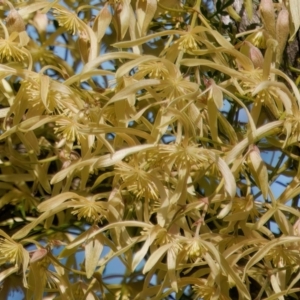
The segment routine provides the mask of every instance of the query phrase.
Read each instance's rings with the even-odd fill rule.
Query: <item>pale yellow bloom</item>
[[[8,40],[0,39],[0,59],[3,63],[4,60],[11,61],[11,60],[16,61],[23,61],[26,57],[27,56],[24,50],[23,51],[21,47],[19,47],[18,43]]]
[[[69,141],[74,141],[77,139],[79,143],[81,138],[85,139],[85,135],[81,133],[80,132],[81,125],[78,123],[77,118],[78,116],[72,114],[67,117],[59,119],[56,123],[55,131],[56,133],[60,133]]]
[[[285,119],[284,123],[284,127],[286,136],[286,141],[285,139],[284,147],[286,147],[290,145],[292,145],[300,141],[300,113],[297,109],[296,111],[295,109],[294,114],[288,114]]]
[[[249,195],[245,197],[235,198],[234,199],[232,203],[232,214],[236,214],[244,212],[248,212],[249,214],[250,219],[254,221],[258,218],[260,214],[255,205],[254,200],[252,195]]]
[[[137,79],[147,77],[145,76],[149,76],[149,78],[158,79],[165,79],[169,76],[169,72],[167,68],[162,62],[158,61],[153,61],[145,63],[139,65],[139,70],[135,76]]]
[[[175,42],[178,43],[178,48],[179,50],[183,50],[183,52],[191,52],[199,49],[197,38],[198,37],[191,32],[188,32],[188,33],[180,37],[178,41]]]
[[[213,287],[209,286],[206,285],[204,281],[203,284],[196,284],[192,286],[192,289],[194,293],[193,295],[194,299],[198,299],[209,300],[212,298],[215,292],[215,290]]]
[[[184,250],[187,254],[193,261],[197,259],[203,257],[201,256],[207,252],[207,250],[206,248],[201,241],[201,238],[197,237],[187,240],[184,245]]]
[[[67,30],[71,32],[71,34],[75,35],[76,34],[84,31],[84,28],[82,22],[74,12],[69,11],[65,8],[64,7],[59,5],[55,5],[55,10],[54,8],[53,14],[55,18],[58,22],[60,26],[64,27]]]
[[[197,169],[201,169],[207,164],[209,160],[208,160],[207,156],[203,155],[202,149],[195,145],[191,144],[187,145],[179,144],[174,144],[172,145],[161,145],[160,152],[160,158],[162,161],[163,165],[169,165],[168,169],[170,168],[171,164],[178,168],[182,166],[192,166]]]
[[[122,187],[126,187],[128,191],[132,192],[134,194],[139,198],[144,197],[150,199],[154,199],[154,200],[158,199],[158,190],[152,179],[152,175],[148,173],[145,165],[134,165],[132,161],[128,163],[122,162],[115,164],[115,173],[121,177],[122,181]]]
[[[29,262],[29,254],[27,250],[19,243],[15,241],[4,232],[5,231],[0,230],[0,234],[3,238],[0,238],[0,265],[8,263],[15,265],[19,268],[23,267],[22,268],[23,272],[23,282],[26,287],[27,285],[26,277],[25,275]]]
[[[77,203],[73,203],[72,206],[73,207],[72,214],[77,216],[78,219],[85,218],[88,222],[92,223],[95,222],[99,222],[106,216],[107,212],[106,203],[98,201],[93,201],[93,199],[86,199],[86,201],[80,200],[77,205]]]
[[[57,91],[52,88],[51,89],[51,84],[50,84],[46,97],[46,101],[44,102],[41,101],[41,97],[42,89],[40,85],[38,79],[37,82],[33,83],[34,82],[24,81],[23,83],[25,88],[25,92],[29,102],[32,107],[41,105],[51,112],[55,110],[59,112],[60,113],[62,113],[64,106],[62,105],[62,101],[63,95]]]
[[[22,245],[17,243],[12,240],[0,238],[0,257],[8,262],[15,264],[19,266],[22,264],[24,255],[23,250],[24,250]]]
[[[228,300],[232,299],[220,293],[217,288],[207,285],[203,280],[203,285],[201,284],[196,284],[192,286],[192,290],[194,291],[193,298],[194,299],[200,300],[201,299],[205,300],[216,299],[224,300]]]
[[[288,246],[280,245],[273,248],[265,255],[265,259],[273,262],[274,266],[278,267],[283,265],[284,266],[295,266],[293,265],[299,266],[300,262],[300,260],[298,246]]]

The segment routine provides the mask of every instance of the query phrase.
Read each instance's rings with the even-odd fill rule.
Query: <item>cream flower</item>
[[[5,61],[23,61],[27,56],[26,52],[20,47],[19,47],[18,43],[11,41],[13,40],[7,39],[9,40],[4,39],[0,39],[0,58],[1,62]]]
[[[207,252],[207,250],[206,248],[201,241],[201,238],[197,237],[195,238],[189,239],[189,240],[185,242],[184,249],[184,250],[187,254],[191,260],[195,261],[197,259],[203,257],[201,256]]]
[[[78,204],[73,202],[72,206],[73,208],[72,215],[77,215],[78,219],[85,218],[89,223],[99,222],[107,215],[107,211],[108,205],[106,202],[98,201],[94,201],[94,199],[90,199],[82,200],[82,199],[78,201]]]
[[[81,20],[79,19],[77,15],[73,12],[68,11],[67,9],[60,5],[55,5],[54,8],[53,14],[56,20],[58,21],[59,25],[63,27],[74,35],[76,34],[84,31],[84,27]]]
[[[0,232],[0,236],[2,236],[2,238],[0,238],[0,265],[7,263],[13,264],[19,268],[22,266],[23,272],[23,282],[25,286],[27,286],[26,275],[25,275],[29,262],[29,254],[27,250],[19,243],[15,241],[3,231],[1,229]]]
[[[130,163],[121,162],[115,165],[115,173],[120,176],[123,182],[122,185],[123,188],[126,187],[128,191],[132,192],[134,194],[139,198],[144,197],[150,199],[154,199],[154,200],[158,199],[158,190],[152,179],[152,175],[148,173],[145,165],[142,166],[138,165],[134,166],[133,161],[129,162]]]

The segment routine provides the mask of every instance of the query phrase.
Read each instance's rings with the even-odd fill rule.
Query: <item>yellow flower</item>
[[[0,238],[0,257],[10,263],[15,264],[19,266],[22,264],[23,260],[23,254],[24,256],[23,249],[24,251],[23,246],[19,244],[12,240]]]
[[[172,43],[170,39],[169,43],[161,53],[161,57],[165,56],[169,61],[173,62],[177,59],[178,55],[178,54],[181,50],[183,53],[187,53],[192,55],[199,50],[200,50],[200,46],[204,44],[208,46],[206,47],[211,47],[210,43],[206,41],[207,37],[203,34],[201,27],[197,26],[185,32],[180,33],[180,37]]]
[[[218,291],[215,287],[207,285],[207,281],[205,280],[200,279],[198,280],[202,282],[198,284],[194,284],[192,287],[193,292],[194,290],[193,299],[201,300],[200,299],[206,300],[215,299],[226,300],[230,300],[230,298],[218,292]],[[215,297],[217,296],[218,298]]]
[[[207,286],[203,281],[203,285],[194,284],[192,287],[192,288],[194,292],[194,299],[198,299],[209,300],[213,297],[215,290],[212,286]]]
[[[55,18],[58,22],[60,26],[64,27],[64,28],[72,33],[72,35],[79,33],[84,31],[84,27],[81,20],[79,19],[77,15],[73,12],[68,11],[67,9],[60,5],[55,5],[54,8],[53,14]]]
[[[14,42],[9,39],[8,40],[4,39],[0,39],[0,58],[1,62],[5,61],[12,61],[10,60],[17,61],[23,61],[27,56],[24,50],[23,51],[21,47],[19,47],[18,43]]]
[[[100,201],[94,201],[94,199],[88,199],[84,200],[80,199],[78,202],[78,204],[73,202],[72,206],[73,210],[72,213],[73,215],[77,215],[78,219],[85,218],[89,223],[100,222],[107,214],[107,207],[108,207],[107,203]]]
[[[39,106],[41,105],[50,112],[54,111],[55,109],[60,115],[63,111],[64,107],[62,103],[62,101],[63,95],[62,94],[51,87],[51,80],[49,84],[50,85],[43,87],[48,90],[46,91],[48,92],[44,93],[45,97],[43,98],[42,99],[43,88],[40,83],[40,81],[38,77],[36,81],[37,82],[22,81],[25,89],[25,94],[31,107]]]
[[[115,164],[115,173],[120,176],[123,182],[121,188],[125,188],[126,187],[128,191],[132,192],[134,194],[139,198],[144,197],[148,199],[154,199],[154,200],[158,199],[158,190],[152,179],[152,175],[147,172],[147,168],[145,164],[139,165],[133,165],[133,160],[128,163],[122,162]]]
[[[136,75],[135,74],[135,78],[139,79],[143,78],[147,76],[150,78],[155,79],[165,79],[169,76],[169,72],[166,66],[160,61],[153,61],[145,63],[139,65],[139,69]]]
[[[260,103],[265,106],[270,110],[274,117],[279,119],[284,110],[285,106],[284,99],[282,95],[282,91],[277,87],[275,81],[273,87],[269,80],[264,80],[263,75],[263,69],[256,69],[249,71],[240,71],[246,75],[250,80],[241,82],[241,85],[245,92],[245,93],[249,98],[254,100],[254,105],[258,105],[255,103]],[[253,97],[253,91],[263,82],[265,82],[266,88],[261,88]]]
[[[259,212],[256,207],[254,202],[253,195],[247,195],[246,197],[234,198],[233,202],[232,203],[232,215],[244,212],[246,213],[247,212],[248,213],[251,220],[254,221],[259,217]]]
[[[29,262],[29,254],[27,250],[19,243],[15,241],[3,231],[1,229],[0,231],[0,236],[2,236],[2,238],[0,238],[0,265],[7,263],[7,262],[13,264],[19,268],[22,266],[23,272],[23,282],[26,287],[27,285],[25,273],[27,269]]]
[[[183,52],[191,52],[194,50],[198,50],[199,48],[197,41],[197,37],[193,33],[189,32],[188,33],[179,38],[179,40],[175,42],[179,44],[178,47],[179,50],[183,50]]]
[[[175,98],[193,93],[197,93],[197,91],[199,91],[198,85],[192,82],[185,80],[180,74],[179,76],[173,76],[175,77],[168,76],[166,79],[162,79],[160,84],[155,87],[161,98],[165,98],[171,100],[175,99]],[[195,98],[198,95],[194,95]]]
[[[195,261],[197,259],[202,257],[207,251],[206,247],[201,243],[201,238],[197,237],[198,238],[193,238],[187,241],[184,246],[184,250],[187,254],[191,260]]]
[[[191,144],[187,145],[179,144],[175,144],[171,145],[160,145],[160,158],[164,165],[168,165],[168,169],[171,170],[172,165],[179,169],[183,166],[192,166],[197,169],[203,169],[203,168],[209,160],[206,156],[201,153],[202,149],[195,145]]]
[[[280,245],[273,248],[265,255],[265,259],[273,262],[274,266],[278,267],[283,266],[299,266],[300,262],[298,247],[299,246],[286,246]]]
[[[56,122],[55,133],[62,133],[63,137],[64,137],[68,140],[66,141],[74,141],[77,139],[79,143],[82,138],[84,139],[85,135],[81,133],[80,132],[81,125],[77,122],[77,116],[73,115],[69,115],[71,116],[61,118],[57,121]]]
[[[284,127],[286,136],[286,139],[284,144],[283,147],[286,147],[295,144],[299,141],[300,141],[300,111],[296,110],[295,109],[294,114],[288,114],[285,119],[284,123]]]

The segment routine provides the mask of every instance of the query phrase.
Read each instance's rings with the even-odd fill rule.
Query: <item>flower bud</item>
[[[97,39],[98,43],[101,41],[104,35],[112,20],[112,16],[109,9],[107,4],[105,4],[96,17],[94,21],[93,29],[97,36]]]
[[[243,45],[241,48],[241,52],[250,58],[255,68],[262,68],[263,66],[264,59],[262,54],[260,50],[249,42],[247,41],[246,40],[243,44]]]
[[[43,259],[48,253],[48,251],[46,249],[43,248],[35,250],[30,260],[30,263],[34,263],[35,262]]]
[[[276,29],[276,39],[278,43],[276,55],[276,64],[280,64],[284,50],[285,49],[289,34],[289,14],[288,10],[284,8],[279,13],[277,18]]]
[[[39,32],[45,32],[47,28],[48,24],[48,19],[47,15],[42,13],[39,11],[37,11],[35,15],[33,20],[35,25],[35,26]]]
[[[271,36],[273,38],[275,38],[275,15],[274,8],[272,0],[261,0],[260,6],[259,8],[263,23],[265,28]]]

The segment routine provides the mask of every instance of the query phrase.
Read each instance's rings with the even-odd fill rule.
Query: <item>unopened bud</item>
[[[104,36],[107,29],[111,22],[112,18],[112,16],[109,9],[107,4],[105,4],[96,17],[94,21],[93,29],[97,36],[97,41],[100,42],[103,37]]]
[[[276,55],[276,63],[279,65],[282,59],[282,55],[286,46],[289,34],[289,13],[287,9],[282,9],[279,13],[277,18],[276,29],[276,39],[278,43]]]
[[[35,26],[39,32],[45,32],[47,28],[48,24],[48,19],[47,15],[42,13],[39,11],[37,11],[34,17],[33,21]]]
[[[37,249],[36,252],[35,250],[30,260],[30,263],[35,263],[33,262],[39,261],[45,257],[48,253],[48,251],[46,249],[42,248],[41,249]]]
[[[275,38],[275,14],[273,2],[272,0],[261,0],[260,6],[259,8],[264,26],[265,28],[271,36],[273,38]]]
[[[262,54],[260,50],[249,42],[247,41],[246,40],[243,44],[243,45],[241,48],[241,52],[250,58],[255,68],[262,68],[263,66],[264,59]]]

